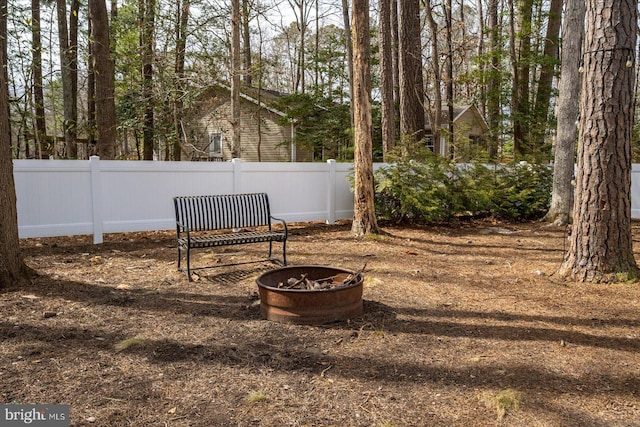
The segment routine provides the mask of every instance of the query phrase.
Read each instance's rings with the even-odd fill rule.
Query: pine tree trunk
[[[349,87],[349,95],[350,101],[354,99],[353,75],[354,71],[353,47],[349,15],[349,5],[348,0],[342,0],[342,10],[343,20],[345,27],[345,47],[346,47],[348,79]],[[352,107],[350,113],[350,118],[351,128],[354,128],[354,112]]]
[[[44,100],[42,65],[41,23],[40,12],[40,0],[31,0],[32,10],[32,52],[33,58],[32,63],[33,85],[33,95],[35,115],[35,139],[38,146],[37,158],[48,159],[53,152],[52,148],[47,139]]]
[[[244,85],[251,87],[252,85],[252,72],[253,74],[252,65],[252,55],[250,35],[249,16],[250,12],[249,7],[248,0],[242,0],[242,18],[243,40],[244,74]]]
[[[440,64],[438,60],[434,60],[430,62],[433,70],[433,76],[434,98],[433,105],[429,105],[429,119],[434,147],[435,152],[440,152],[442,108],[442,92],[441,90],[442,80]],[[425,1],[426,13],[426,19],[429,26],[431,37],[431,50],[433,58],[440,58],[440,50],[437,36],[438,32],[438,27],[433,15],[433,7],[431,3],[432,0]]]
[[[540,74],[536,94],[535,107],[534,105],[531,132],[531,138],[532,144],[536,147],[543,147],[545,142],[545,137],[548,127],[549,109],[553,85],[553,78],[555,74],[559,56],[559,37],[563,0],[551,0],[546,34]]]
[[[391,0],[380,0],[379,23],[379,50],[380,76],[381,106],[381,123],[382,133],[383,155],[385,161],[390,150],[392,150],[395,144],[396,135],[395,128],[395,111],[393,87],[393,67],[391,25]]]
[[[7,76],[5,72],[0,72],[0,79],[0,289],[25,281],[28,277],[29,270],[24,263],[20,253],[19,244],[15,185],[14,180],[11,147],[11,133],[9,124],[8,89]],[[0,0],[0,63],[3,69],[7,69],[7,12],[7,0]]]
[[[68,158],[78,158],[78,152],[76,139],[77,135],[78,109],[78,32],[79,30],[78,25],[80,8],[80,4],[79,0],[72,0],[69,16],[69,38],[68,61],[70,72],[70,89],[71,93],[69,110],[70,138],[72,142],[68,150]]]
[[[406,140],[407,144],[412,144],[422,139],[425,127],[424,116],[424,91],[422,71],[422,63],[420,29],[420,0],[405,0],[399,3],[399,73],[400,95],[400,128],[401,138]]]
[[[546,215],[545,220],[551,222],[555,225],[567,225],[570,221],[574,198],[572,181],[574,173],[574,158],[576,138],[576,121],[578,117],[578,102],[576,102],[580,97],[580,77],[579,70],[584,32],[585,4],[583,0],[567,0],[566,3],[562,43],[563,47],[562,52],[561,75],[558,83],[557,118],[557,124],[554,159],[553,187],[550,208]]]
[[[96,96],[94,60],[93,49],[93,43],[88,43],[87,52],[87,133],[90,149],[95,149],[95,145],[97,141],[96,136]],[[91,19],[88,19],[87,28],[88,34],[92,35],[93,33]],[[95,154],[94,152],[89,155]]]
[[[509,0],[510,8],[511,54],[513,71],[512,94],[512,103],[514,158],[520,158],[532,152],[527,136],[530,122],[530,103],[529,94],[530,72],[532,56],[531,47],[532,16],[533,0],[516,0],[517,12],[514,8],[513,0]],[[517,17],[517,28],[515,23]]]
[[[154,154],[154,107],[153,84],[154,33],[155,11],[155,0],[143,0],[139,3],[143,5],[141,48],[143,64],[142,67],[142,88],[144,104],[143,135],[143,160],[153,160]]]
[[[500,133],[500,113],[501,81],[499,65],[500,33],[498,25],[498,0],[488,0],[488,24],[490,35],[490,63],[487,88],[487,110],[489,130],[489,140],[487,144],[487,151],[490,159],[494,159],[498,152],[498,144]]]
[[[638,270],[632,248],[630,191],[631,185],[631,144],[632,140],[635,70],[634,71],[637,22],[637,4],[635,0],[587,0],[584,64],[578,158],[578,170],[573,228],[570,240],[570,248],[559,270],[559,275],[580,281],[590,281],[632,279],[638,278]]]
[[[60,56],[61,76],[63,92],[63,114],[64,116],[63,125],[65,144],[64,158],[73,158],[77,150],[75,148],[75,130],[76,124],[74,120],[73,113],[74,94],[73,91],[73,77],[70,50],[70,44],[66,13],[67,9],[65,0],[56,0]]]
[[[177,2],[176,36],[175,73],[175,87],[174,110],[174,123],[175,141],[172,148],[171,155],[172,160],[179,161],[181,158],[182,148],[184,144],[183,116],[184,104],[182,100],[184,96],[185,88],[185,84],[184,80],[185,76],[184,70],[185,64],[185,54],[187,31],[188,21],[190,9],[190,0],[182,0]]]
[[[371,88],[370,63],[369,4],[369,0],[353,0],[353,19],[351,27],[353,32],[353,42],[354,76],[353,80],[354,96],[352,104],[354,113],[354,141],[355,145],[354,164],[354,219],[352,225],[352,232],[357,236],[361,236],[378,233],[374,202],[374,188],[372,150],[372,124],[370,94]]]
[[[393,82],[394,102],[396,111],[396,115],[398,115],[399,99],[400,99],[399,90],[399,44],[398,21],[398,0],[391,0],[391,14],[390,18],[391,22],[391,41],[392,47],[393,69]],[[396,139],[398,132],[398,124],[396,124]]]
[[[98,135],[98,155],[105,160],[114,159],[116,154],[116,123],[114,93],[114,67],[110,55],[110,46],[109,23],[105,0],[89,0],[89,6],[92,31],[92,51],[94,59],[96,106],[96,123]]]
[[[241,158],[241,152],[240,114],[240,69],[241,65],[240,48],[240,0],[232,0],[232,11],[231,24],[232,28],[231,41],[231,111],[232,118],[231,120],[232,132],[232,145],[231,150],[233,158]]]

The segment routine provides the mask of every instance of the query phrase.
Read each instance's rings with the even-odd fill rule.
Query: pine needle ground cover
[[[552,276],[566,251],[566,228],[545,228],[542,223],[502,223],[483,221],[444,227],[407,228],[383,224],[384,235],[358,240],[351,238],[350,224],[292,224],[288,250],[290,265],[323,264],[358,270],[366,263],[363,314],[348,321],[316,326],[282,324],[261,319],[255,279],[274,265],[259,263],[203,270],[193,283],[177,270],[174,232],[108,234],[103,245],[92,245],[89,236],[22,240],[26,261],[38,274],[29,288],[4,290],[0,295],[0,400],[4,403],[69,403],[72,426],[498,426],[640,426],[640,287],[639,283],[583,284],[560,282]],[[199,254],[198,264],[213,265],[261,258],[264,247],[231,247]],[[637,243],[640,224],[633,223]]]

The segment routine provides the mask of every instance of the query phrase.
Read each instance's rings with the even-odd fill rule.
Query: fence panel
[[[353,199],[349,183],[344,177],[349,173],[350,165],[336,164],[334,160],[326,163],[267,163],[245,162],[236,159],[231,162],[179,162],[103,161],[93,156],[89,161],[55,160],[14,160],[14,173],[16,184],[19,234],[20,238],[93,234],[95,243],[102,243],[103,233],[162,230],[175,228],[172,198],[179,195],[196,195],[265,192],[269,194],[272,214],[291,222],[324,220],[331,223],[337,218],[350,218],[353,214]]]

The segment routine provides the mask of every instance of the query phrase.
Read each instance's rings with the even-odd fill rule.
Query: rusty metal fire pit
[[[306,324],[321,324],[345,320],[362,313],[363,307],[362,295],[363,287],[363,275],[346,269],[334,267],[313,265],[284,267],[264,273],[256,279],[259,291],[261,312],[263,317],[269,320],[285,323]],[[354,279],[350,284],[327,289],[286,289],[278,286],[294,278],[305,277],[311,280],[322,280],[329,277],[353,275]]]

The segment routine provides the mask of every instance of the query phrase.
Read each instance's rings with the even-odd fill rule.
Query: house
[[[463,138],[470,142],[484,146],[486,145],[484,139],[487,135],[489,128],[487,123],[478,109],[475,105],[466,105],[462,106],[454,106],[453,113],[453,127],[455,138],[459,139]],[[448,126],[448,111],[445,106],[443,109],[441,121],[441,133],[438,141],[434,141],[431,125],[427,125],[426,130],[426,141],[427,147],[431,148],[433,152],[444,156],[451,154],[451,147],[449,147],[449,137],[447,132]]]
[[[251,87],[243,86],[240,95],[240,158],[246,161],[281,162],[309,161],[312,156],[307,152],[298,148],[293,142],[295,131],[293,123],[282,125],[279,121],[286,115],[272,106],[274,101],[283,95],[275,91],[261,90]],[[211,161],[227,161],[232,159],[232,141],[233,129],[231,123],[231,89],[223,84],[216,84],[211,86],[200,95],[197,109],[190,112],[187,127],[187,143],[184,151],[190,160]]]

